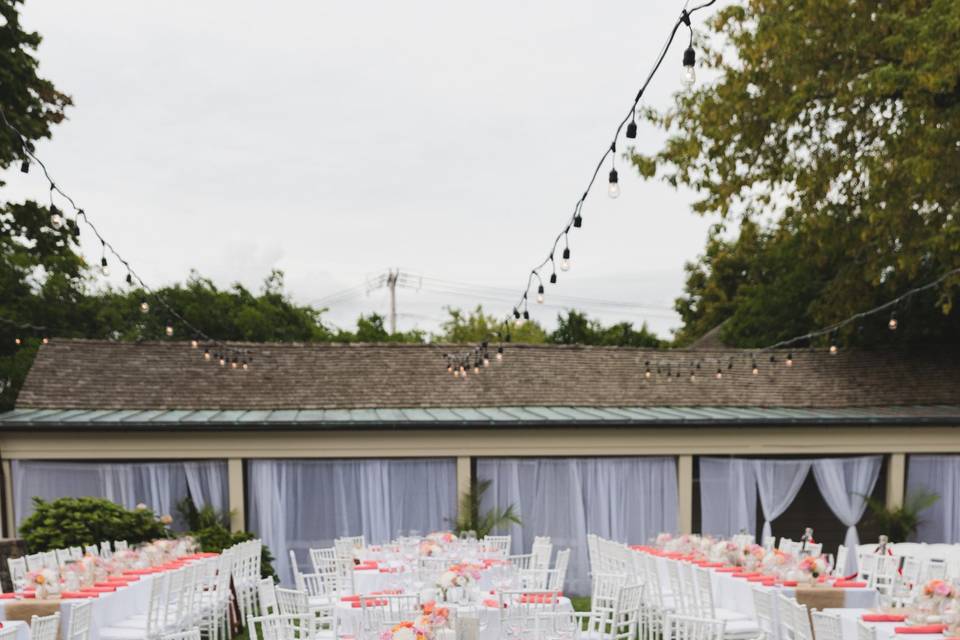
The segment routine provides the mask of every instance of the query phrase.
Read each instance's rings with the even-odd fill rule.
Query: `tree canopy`
[[[839,3],[829,0],[749,0],[722,8],[707,24],[707,34],[697,39],[698,59],[717,79],[681,95],[663,112],[647,110],[644,118],[669,134],[660,151],[650,156],[634,152],[631,159],[641,174],[692,188],[698,195],[694,211],[719,217],[702,256],[688,267],[685,293],[676,303],[685,325],[677,338],[686,343],[725,321],[722,336],[733,345],[760,346],[831,323],[887,301],[960,265],[960,62],[955,53],[960,36],[960,3],[950,0]],[[897,311],[907,318],[895,339],[956,340],[960,323],[952,303],[960,278],[953,278],[938,290]],[[861,344],[882,344],[891,339],[885,318],[853,326],[840,339]]]

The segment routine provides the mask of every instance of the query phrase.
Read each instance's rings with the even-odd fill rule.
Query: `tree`
[[[493,316],[484,313],[482,305],[478,305],[473,311],[466,314],[456,308],[447,308],[449,318],[441,326],[441,332],[433,336],[433,341],[460,344],[480,343],[484,341],[496,342],[500,340],[526,344],[541,344],[547,342],[547,335],[543,328],[534,321],[527,321],[518,327],[512,323],[505,324]]]
[[[645,322],[638,331],[628,322],[622,322],[606,327],[596,320],[589,320],[586,313],[570,310],[566,316],[558,315],[558,328],[550,334],[549,341],[556,344],[573,344],[656,348],[664,346],[664,342],[659,339],[649,331]]]
[[[23,142],[30,146],[40,138],[50,138],[50,127],[62,121],[65,116],[65,109],[72,104],[71,98],[57,90],[52,82],[37,75],[38,61],[33,55],[42,40],[37,32],[24,31],[19,24],[18,6],[22,0],[0,0],[0,101],[0,105],[7,120],[25,136],[26,140],[22,141],[3,126],[0,132],[0,168],[7,168],[12,162],[20,162],[26,158]]]
[[[676,304],[685,322],[679,338],[690,341],[728,318],[722,334],[731,343],[750,347],[830,323],[887,300],[960,265],[960,67],[954,43],[960,40],[960,4],[950,0],[841,3],[818,1],[750,0],[723,8],[708,24],[709,35],[697,42],[701,63],[719,76],[690,94],[679,94],[666,112],[645,111],[644,118],[669,134],[665,145],[652,157],[634,152],[631,157],[640,174],[693,188],[699,196],[693,210],[721,218],[700,261],[688,267],[687,291]],[[955,341],[959,324],[952,303],[960,278],[952,278],[938,291],[902,310],[915,330],[912,340]],[[891,338],[879,328],[885,318],[872,325],[852,326],[845,340],[873,345]]]
[[[386,342],[409,343],[422,343],[425,339],[425,333],[420,330],[412,330],[408,332],[401,332],[389,333],[384,324],[384,317],[374,312],[368,316],[361,315],[358,319],[355,332],[339,330],[333,340],[340,342],[354,342],[371,343]]]

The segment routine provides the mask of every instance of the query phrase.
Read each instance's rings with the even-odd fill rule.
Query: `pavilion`
[[[461,379],[446,372],[444,353],[459,346],[389,344],[242,344],[255,356],[248,370],[220,366],[183,342],[121,342],[55,339],[41,347],[13,412],[0,414],[4,531],[9,536],[30,512],[32,496],[101,495],[131,506],[141,501],[166,514],[185,496],[230,512],[232,526],[257,532],[273,550],[281,577],[290,579],[288,548],[306,563],[306,549],[345,534],[362,534],[378,542],[401,533],[450,528],[459,497],[475,477],[493,481],[487,502],[517,505],[525,526],[513,529],[515,550],[528,549],[534,534],[550,534],[557,545],[574,547],[570,576],[576,590],[586,577],[585,536],[589,531],[616,540],[644,542],[662,531],[732,534],[742,529],[758,534],[765,519],[778,535],[797,535],[809,524],[828,546],[841,542],[864,513],[843,513],[815,461],[842,457],[856,464],[857,479],[838,477],[840,495],[861,487],[890,506],[900,505],[909,489],[927,487],[942,497],[926,514],[918,538],[928,542],[960,542],[960,363],[954,352],[935,350],[753,352],[720,348],[658,351],[629,348],[540,345],[508,345],[504,360]],[[801,464],[773,507],[749,460]],[[875,535],[864,522],[860,538]]]

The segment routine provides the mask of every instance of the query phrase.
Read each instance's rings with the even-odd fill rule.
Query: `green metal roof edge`
[[[874,407],[823,408],[669,406],[655,407],[589,407],[567,406],[377,408],[365,409],[243,410],[211,409],[184,410],[80,409],[18,409],[0,414],[0,430],[32,429],[63,430],[119,429],[140,430],[182,429],[187,430],[229,430],[274,427],[311,429],[316,428],[410,428],[580,426],[693,426],[821,424],[880,425],[933,425],[960,426],[960,405],[926,405]]]

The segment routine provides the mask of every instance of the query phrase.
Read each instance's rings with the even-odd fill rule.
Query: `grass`
[[[583,596],[579,597],[575,596],[571,596],[570,599],[573,607],[575,611],[581,612],[585,612],[590,611],[590,605],[591,605],[589,596]]]

